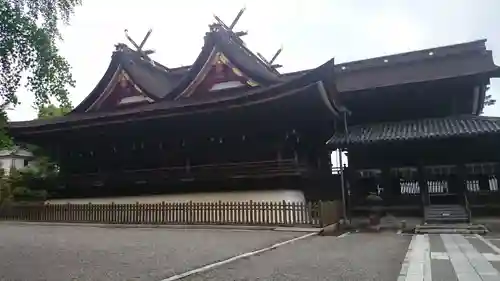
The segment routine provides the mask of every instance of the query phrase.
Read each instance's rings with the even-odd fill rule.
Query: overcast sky
[[[194,61],[202,47],[204,33],[208,31],[208,24],[213,22],[212,14],[216,14],[228,24],[244,5],[247,9],[235,30],[249,30],[249,35],[243,38],[253,52],[259,52],[269,59],[281,45],[285,48],[276,62],[283,65],[282,72],[305,69],[317,66],[335,56],[337,63],[481,39],[488,39],[487,45],[494,53],[496,65],[500,65],[500,0],[379,0],[375,1],[367,0],[246,0],[186,0],[178,1],[156,0],[127,1],[111,0],[83,0],[83,6],[77,9],[70,26],[62,28],[64,42],[60,45],[62,53],[69,61],[73,68],[73,74],[78,86],[71,91],[71,100],[75,106],[87,96],[100,79],[106,70],[116,43],[125,42],[124,29],[128,29],[132,38],[139,42],[150,27],[153,32],[145,47],[155,49],[154,59],[169,67],[189,65]],[[31,108],[32,100],[26,91],[20,90],[19,94],[22,104],[8,114],[11,120],[26,120],[35,118],[35,111]],[[500,100],[500,79],[492,80],[490,93]],[[500,116],[500,101],[498,105],[486,109],[486,115]]]

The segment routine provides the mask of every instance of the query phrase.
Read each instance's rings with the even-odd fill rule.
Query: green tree
[[[27,77],[25,87],[35,96],[35,107],[39,108],[50,103],[50,98],[54,98],[65,108],[70,107],[68,92],[69,87],[74,87],[75,82],[72,77],[69,64],[60,54],[56,43],[62,39],[58,29],[58,23],[67,24],[76,6],[81,5],[81,0],[0,0],[0,129],[5,128],[6,120],[5,109],[18,104],[18,97],[16,93],[21,84],[22,78]],[[9,143],[4,130],[0,130],[0,146]]]
[[[485,95],[484,106],[481,112],[482,115],[484,112],[484,108],[488,106],[491,106],[496,104],[496,99],[493,99],[492,95],[491,94],[487,94]],[[486,90],[487,92],[490,88],[491,87],[487,86]]]
[[[45,200],[48,195],[58,193],[60,190],[57,183],[57,178],[59,170],[57,163],[51,160],[45,151],[38,146],[27,144],[25,148],[32,152],[34,157],[29,166],[17,171],[11,172],[8,178],[6,187],[10,187],[12,194],[12,198],[16,201]],[[69,106],[63,107],[65,106],[58,107],[52,104],[40,106],[38,113],[38,118],[51,118],[64,115],[73,109]]]
[[[20,169],[11,169],[11,170],[8,176],[4,177],[2,182],[4,197],[13,199],[15,201],[42,201],[46,199],[49,194],[54,194],[60,191],[57,182],[57,178],[59,169],[56,163],[51,160],[43,150],[36,146],[28,145],[24,148],[32,152],[34,157],[28,166]]]
[[[65,106],[58,107],[52,104],[48,104],[50,105],[40,107],[38,111],[38,118],[50,118],[55,117],[62,116],[68,113],[72,110],[72,106],[68,106],[64,107]]]
[[[496,102],[496,100],[492,98],[492,95],[486,95],[485,98],[485,103],[484,101],[485,106],[490,106],[495,104]]]

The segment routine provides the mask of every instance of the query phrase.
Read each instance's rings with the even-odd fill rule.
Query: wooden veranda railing
[[[337,222],[341,217],[341,206],[338,201],[308,203],[298,202],[219,202],[203,203],[191,202],[185,203],[131,204],[69,204],[51,205],[47,204],[38,206],[20,205],[5,206],[0,209],[0,220],[38,221],[49,222],[105,223],[114,224],[224,224],[255,225],[280,225],[287,226],[306,225],[322,227]]]
[[[308,171],[307,167],[298,163],[293,159],[283,159],[279,161],[274,160],[254,162],[239,162],[201,165],[192,165],[161,167],[146,169],[133,169],[116,172],[108,172],[104,171],[100,172],[75,174],[69,174],[64,177],[68,182],[82,182],[91,183],[111,178],[125,180],[131,180],[153,178],[188,179],[234,178],[243,178],[270,177],[278,175],[299,175]]]

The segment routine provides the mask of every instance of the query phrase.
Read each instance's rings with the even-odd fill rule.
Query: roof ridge
[[[440,57],[452,56],[463,54],[472,51],[483,51],[487,50],[485,44],[487,40],[486,39],[482,39],[456,44],[451,44],[443,46],[433,47],[388,55],[374,57],[340,63],[336,65],[336,69],[341,71],[343,73],[353,71],[363,70],[374,67],[393,66],[400,63],[407,63],[431,58]],[[291,72],[281,74],[285,76],[297,75],[310,70],[311,69],[302,70]],[[395,58],[402,58],[406,56],[406,60],[392,60]],[[448,52],[440,52],[444,50],[448,50]]]
[[[399,63],[406,63],[420,60],[432,57],[443,57],[451,55],[458,55],[470,51],[487,50],[485,44],[488,39],[481,39],[477,40],[454,44],[450,44],[443,46],[432,47],[394,54],[374,57],[346,62],[337,64],[335,67],[343,72],[362,70],[367,68],[393,65]],[[280,73],[274,69],[273,70],[253,52],[243,44],[238,44],[246,52],[250,55],[256,58],[258,62],[269,70],[274,72],[280,76],[287,76],[298,75],[311,70],[312,69],[307,69],[289,72],[287,73]],[[157,61],[153,60],[155,64],[157,64],[169,72],[174,72],[184,70],[188,70],[192,65],[169,68]],[[392,59],[404,57],[406,56],[412,56],[410,59],[398,61],[392,61]],[[116,45],[124,46],[132,52],[136,52],[122,42]],[[220,26],[227,34],[229,31]],[[449,50],[449,52],[440,52],[443,50]],[[230,34],[227,35],[232,38]],[[233,42],[238,43],[233,40]]]
[[[123,43],[119,43],[115,45],[116,49],[113,53],[114,54],[118,53],[126,55],[126,54],[130,54],[134,56],[144,63],[149,65],[153,68],[160,70],[166,73],[169,73],[171,69],[169,68],[157,61],[148,57],[148,58],[152,63],[148,62],[141,53],[138,52],[129,47],[127,44]]]
[[[486,50],[485,44],[487,40],[485,39],[482,39],[455,44],[450,44],[442,46],[431,47],[423,49],[418,49],[410,51],[395,54],[379,56],[365,59],[356,60],[348,62],[338,64],[337,66],[358,64],[370,61],[385,59],[390,59],[390,58],[407,56],[417,54],[426,53],[431,56],[438,54],[438,51],[445,50],[455,51],[453,52],[449,52],[441,53],[441,55],[444,55],[461,53],[473,50]],[[432,55],[428,54],[433,51]]]
[[[280,82],[281,74],[270,66],[245,46],[242,40],[229,30],[222,27],[212,26],[211,30],[208,34],[213,38],[218,50],[224,54],[234,66],[244,73],[248,75],[255,81],[258,83],[271,84],[276,82]]]
[[[222,26],[221,25],[219,29],[213,32],[220,32],[222,31],[226,33],[231,41],[235,43],[251,56],[252,56],[263,66],[272,72],[276,73],[277,75],[281,75],[280,74],[277,70],[273,68],[265,61],[255,53],[248,48],[245,44],[244,41],[235,34],[230,30],[228,30]],[[234,38],[237,38],[238,40],[234,40]],[[242,42],[238,42],[239,39]]]

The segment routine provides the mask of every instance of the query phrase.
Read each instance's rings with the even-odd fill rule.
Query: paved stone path
[[[0,222],[0,281],[40,281],[44,280],[57,281],[128,281],[132,280],[151,281],[159,281],[168,277],[218,261],[304,235],[303,233],[267,231],[203,230],[184,230],[136,228],[106,228],[82,226],[30,225],[4,224]]]
[[[351,281],[396,281],[398,277],[401,267],[411,236],[399,235],[395,233],[354,233],[341,237],[313,237],[296,242],[256,256],[241,260],[198,274],[182,279],[184,281],[248,281],[265,280],[288,281],[346,280]]]
[[[484,237],[477,235],[443,234],[437,235],[414,235],[410,244],[399,276],[398,281],[479,281],[483,280],[486,281],[500,280],[500,239],[495,237]]]
[[[270,231],[248,231],[216,230],[126,229],[72,226],[0,224],[0,281],[80,280],[134,280],[159,281],[240,255],[303,236],[305,233],[297,233]],[[271,250],[223,264],[181,279],[190,281],[199,280],[231,281],[236,280],[324,280],[437,281],[459,281],[500,280],[500,236],[487,236],[450,234],[434,235],[401,235],[394,232],[379,233],[354,233],[337,237],[326,237],[310,236]]]

